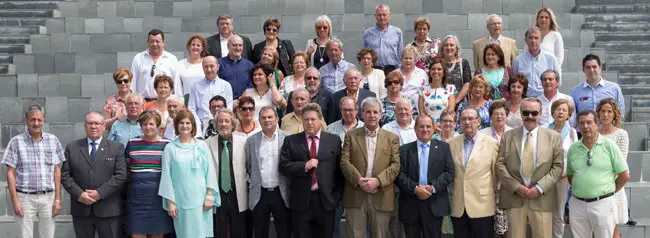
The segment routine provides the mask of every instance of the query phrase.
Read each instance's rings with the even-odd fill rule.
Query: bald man
[[[215,116],[210,114],[209,101],[212,97],[218,95],[226,99],[227,107],[232,109],[233,99],[233,91],[230,84],[217,76],[217,71],[219,71],[220,65],[214,56],[208,56],[203,59],[202,65],[205,76],[205,78],[194,84],[190,91],[190,96],[188,102],[188,108],[202,123],[201,127],[197,128],[203,128],[204,124]]]
[[[228,38],[228,42],[227,46],[229,51],[228,55],[219,59],[218,62],[220,66],[218,73],[219,77],[228,82],[232,87],[234,98],[239,98],[245,89],[254,87],[253,86],[250,79],[249,72],[253,65],[251,61],[242,57],[243,47],[243,39],[238,35],[233,35]],[[229,106],[229,108],[233,108]]]

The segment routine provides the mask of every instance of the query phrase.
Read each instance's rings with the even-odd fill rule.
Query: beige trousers
[[[16,216],[16,220],[21,230],[21,238],[30,238],[34,237],[33,228],[34,217],[38,217],[38,230],[40,238],[54,238],[55,224],[52,215],[52,208],[55,192],[49,192],[51,193],[37,195],[35,194],[31,194],[17,193],[18,199],[22,206],[24,217]]]
[[[518,238],[527,237],[526,232],[527,224],[530,224],[532,232],[532,238],[552,238],[552,220],[553,212],[537,211],[530,209],[529,204],[529,200],[525,200],[524,205],[520,208],[514,208],[505,210],[509,226],[509,230],[506,234],[506,238]]]
[[[374,206],[372,196],[368,194],[368,196],[359,208],[346,208],[347,224],[345,237],[350,238],[368,238],[368,227],[371,233],[369,237],[376,238],[386,238],[390,219],[392,212],[388,212],[378,211]]]
[[[573,236],[578,238],[583,237],[592,237],[592,233],[594,238],[608,238],[613,237],[615,222],[614,210],[615,208],[615,201],[612,196],[601,200],[588,203],[572,197],[569,202],[570,212],[570,219],[571,229]]]

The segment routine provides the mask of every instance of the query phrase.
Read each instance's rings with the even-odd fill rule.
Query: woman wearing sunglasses
[[[102,115],[105,119],[104,122],[106,126],[106,131],[110,131],[112,124],[117,120],[124,120],[127,116],[125,102],[126,97],[131,91],[131,81],[133,76],[131,72],[128,68],[119,68],[113,73],[113,78],[117,88],[117,93],[108,97],[104,104],[102,108]]]
[[[322,15],[317,18],[315,22],[315,26],[316,38],[308,40],[305,50],[310,57],[310,67],[314,67],[318,69],[329,62],[329,59],[327,55],[327,43],[332,37],[332,23],[330,18],[326,15]]]
[[[256,109],[256,103],[252,97],[247,96],[243,96],[239,98],[239,103],[236,108],[236,115],[239,121],[240,121],[239,125],[235,130],[242,133],[247,137],[256,133],[262,130],[261,126],[257,123],[255,119]]]
[[[279,60],[278,69],[285,75],[292,75],[293,73],[290,64],[291,59],[295,53],[295,51],[291,41],[287,40],[282,40],[278,38],[278,33],[280,29],[281,24],[278,19],[271,18],[265,21],[263,27],[264,34],[265,36],[265,40],[255,45],[253,51],[253,63],[258,63],[265,47],[271,47],[275,49],[279,55]]]

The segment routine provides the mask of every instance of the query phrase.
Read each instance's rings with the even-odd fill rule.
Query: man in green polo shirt
[[[573,191],[573,196],[570,200],[570,218],[571,230],[574,237],[591,237],[591,233],[596,238],[613,238],[615,224],[614,215],[615,202],[612,195],[623,188],[629,177],[628,167],[625,161],[621,158],[621,153],[614,141],[599,136],[597,119],[595,112],[591,110],[585,110],[578,113],[578,125],[583,136],[581,140],[572,145],[567,153],[567,167],[566,172]]]

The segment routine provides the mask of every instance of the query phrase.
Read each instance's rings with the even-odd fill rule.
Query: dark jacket
[[[278,66],[278,69],[286,76],[292,75],[293,73],[291,66],[291,59],[295,53],[295,51],[291,41],[289,40],[282,40],[278,38],[278,48],[276,49],[279,55],[280,59]],[[263,50],[266,45],[266,40],[256,44],[253,49],[253,58],[251,61],[255,64],[259,63]]]
[[[215,34],[205,39],[207,40],[208,48],[208,55],[210,55],[216,57],[217,59],[222,58],[221,55],[222,55],[221,44],[220,42],[221,38],[219,34]],[[252,44],[249,38],[245,36],[241,35],[239,35],[243,40],[243,48],[242,57],[252,61],[251,58],[253,54],[252,53]]]

